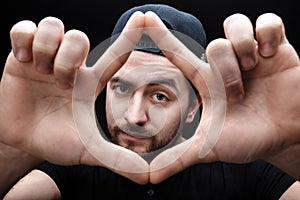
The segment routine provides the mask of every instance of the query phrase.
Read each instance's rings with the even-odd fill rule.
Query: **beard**
[[[166,145],[176,143],[177,140],[180,134],[178,134],[180,129],[180,124],[179,124],[172,129],[168,130],[169,131],[162,132],[155,134],[153,134],[154,131],[150,129],[150,130],[143,127],[138,127],[134,126],[134,127],[128,124],[120,124],[119,123],[120,127],[116,125],[109,125],[108,123],[107,127],[110,134],[111,139],[110,137],[112,143],[116,144],[125,148],[133,151],[139,154],[141,154],[153,152],[161,149],[165,147]],[[120,134],[123,133],[127,134],[132,132],[136,132],[149,133],[149,135],[154,135],[152,136],[147,138],[143,137],[137,142],[129,140],[125,140],[121,139]],[[136,151],[138,150],[135,149],[139,147],[143,147],[142,150]]]

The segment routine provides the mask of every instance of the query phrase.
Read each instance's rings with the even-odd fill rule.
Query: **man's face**
[[[180,132],[180,128],[187,122],[190,122],[192,118],[189,109],[189,104],[190,84],[183,75],[181,71],[177,68],[165,57],[149,53],[138,51],[134,51],[123,66],[112,78],[107,84],[106,109],[107,125],[112,142],[138,153],[148,153],[160,149],[171,141]]]

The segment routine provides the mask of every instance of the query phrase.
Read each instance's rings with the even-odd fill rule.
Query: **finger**
[[[146,184],[149,180],[149,166],[147,162],[139,155],[134,152],[124,148],[119,148],[121,147],[110,142],[102,142],[93,146],[99,150],[93,151],[93,156],[101,162],[103,166],[108,168],[113,171],[121,175],[126,177],[131,180],[140,184]],[[100,149],[98,145],[102,145]]]
[[[226,108],[227,103],[226,100],[226,95],[222,78],[218,68],[215,64],[210,65],[201,60],[194,54],[167,29],[157,15],[152,12],[146,12],[145,24],[146,30],[149,35],[170,61],[183,72],[184,75],[192,82],[199,92],[202,100],[203,107],[201,121],[194,135],[202,135],[206,144],[198,146],[197,155],[205,156],[213,147],[217,140],[222,129],[225,118]]]
[[[180,41],[172,34],[156,14],[150,11],[145,14],[145,24],[146,30],[148,34],[155,43],[162,51],[167,58],[177,67],[182,71],[185,76],[190,80],[200,93],[202,98],[209,98],[210,96],[206,82],[209,78],[210,67],[208,64],[201,60],[194,54]],[[182,36],[188,39],[188,36]],[[207,80],[206,80],[202,77],[207,77]]]
[[[35,23],[26,20],[24,21],[19,22],[13,26],[10,32],[10,36],[12,48],[15,58],[20,61],[27,62],[25,61],[30,61],[32,58],[32,44],[36,27]]]
[[[142,35],[144,24],[144,14],[140,12],[136,12],[131,16],[122,32],[114,42],[109,47],[94,65],[90,68],[81,68],[78,72],[76,79],[72,98],[74,122],[75,122],[78,134],[83,144],[89,153],[95,158],[95,162],[112,170],[132,180],[141,184],[148,182],[148,163],[139,155],[129,150],[114,144],[105,140],[100,128],[97,126],[94,106],[96,94],[100,92],[114,74],[126,61],[129,55]]]
[[[89,51],[89,41],[87,36],[83,32],[76,30],[69,30],[64,36],[56,56],[54,62],[54,74],[56,81],[56,83],[60,88],[65,89],[73,87],[74,83],[76,70],[82,65],[86,58]]]
[[[199,150],[197,149],[192,150],[188,148],[192,145],[191,144],[192,140],[190,139],[174,147],[164,151],[152,160],[149,171],[150,175],[150,182],[154,184],[156,184],[160,182],[181,171],[187,167],[198,161],[200,159],[197,157]]]
[[[141,184],[145,184],[148,180],[149,176],[148,175],[149,165],[141,156],[134,152],[105,140],[103,134],[106,134],[100,131],[103,130],[97,126],[94,113],[94,107],[85,104],[81,101],[77,102],[73,102],[74,120],[77,130],[78,135],[82,144],[88,152],[87,157],[83,157],[82,164],[97,165],[103,166],[132,180]]]
[[[260,54],[265,57],[269,57],[275,54],[279,45],[283,42],[287,41],[285,34],[284,27],[283,23],[280,17],[272,13],[267,13],[258,17],[257,21],[256,22],[256,35],[258,43],[258,46]]]
[[[165,151],[160,154],[155,158],[154,158],[150,164],[150,170],[149,168],[150,176],[150,183],[156,184],[187,168],[195,164],[199,163],[212,162],[218,160],[216,153],[213,151],[211,151],[211,147],[207,147],[210,145],[208,139],[207,141],[208,134],[198,134],[198,136],[189,139],[180,144],[173,147]],[[206,155],[202,154],[204,151],[199,151],[199,149],[205,149],[205,154]],[[211,144],[213,147],[214,143]]]
[[[239,101],[243,98],[244,94],[243,83],[238,61],[235,54],[234,50],[231,45],[230,41],[223,39],[218,39],[211,42],[207,47],[207,59],[211,66],[213,66],[219,70],[222,77],[226,93],[227,99],[230,102],[235,102]]]
[[[257,59],[256,49],[257,45],[255,40],[254,38],[253,27],[251,22],[245,15],[239,14],[235,14],[228,17],[224,20],[224,29],[226,37],[230,40],[237,55],[242,70],[249,70],[253,68],[257,62],[258,58]]]
[[[147,33],[151,38],[163,52],[166,57],[176,66],[180,69],[183,73],[195,86],[198,90],[203,101],[204,106],[202,113],[201,121],[195,133],[190,142],[187,141],[171,148],[161,154],[150,163],[150,179],[152,183],[157,183],[164,179],[201,160],[208,159],[212,155],[211,151],[217,140],[222,129],[225,118],[226,102],[226,97],[223,85],[223,81],[218,69],[215,65],[209,65],[201,60],[194,54],[167,29],[157,15],[152,12],[147,12],[145,15],[145,25]],[[195,145],[193,145],[194,140],[199,142]]]
[[[120,35],[117,38],[99,59],[93,67],[94,71],[100,79],[99,80],[99,84],[98,91],[103,89],[103,88],[107,83],[113,75],[126,61],[129,55],[141,37],[143,31],[144,25],[144,14],[138,10],[137,12],[133,13]]]
[[[33,54],[33,58],[38,71],[46,74],[51,73],[53,70],[53,62],[55,57],[64,33],[64,26],[62,22],[58,19],[53,17],[47,17],[42,20],[39,24],[34,37],[32,49]]]

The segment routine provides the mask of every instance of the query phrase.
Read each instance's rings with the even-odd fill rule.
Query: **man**
[[[174,25],[179,18],[190,22],[194,17],[162,5],[148,5],[135,8],[121,17],[120,21],[124,20],[126,25],[121,26],[122,33],[92,68],[80,67],[85,60],[88,50],[88,44],[86,36],[80,32],[71,31],[64,34],[62,22],[53,18],[47,18],[41,21],[37,29],[31,22],[23,22],[12,28],[12,43],[14,54],[9,55],[1,85],[1,115],[6,117],[1,123],[1,150],[6,153],[1,155],[2,164],[1,187],[3,192],[20,177],[43,160],[49,161],[32,171],[17,183],[7,195],[6,199],[29,198],[102,198],[106,195],[113,199],[152,198],[203,199],[290,199],[298,197],[300,189],[299,183],[279,169],[268,163],[257,159],[262,158],[272,162],[287,171],[296,178],[299,171],[291,166],[297,166],[296,156],[288,153],[297,151],[299,125],[293,120],[298,119],[297,101],[287,101],[285,106],[275,105],[283,101],[271,84],[281,83],[285,90],[279,88],[283,96],[297,88],[297,80],[293,76],[299,65],[299,58],[285,38],[281,20],[273,15],[264,15],[258,20],[257,33],[257,44],[252,35],[252,27],[245,16],[234,15],[225,20],[225,32],[228,40],[216,40],[207,47],[207,54],[211,69],[201,61],[192,47],[185,43],[190,51],[170,35],[162,21],[173,29],[178,30]],[[94,95],[104,90],[106,83],[106,114],[109,139],[124,148],[112,144],[98,137],[92,123]],[[210,122],[214,120],[213,109],[214,101],[218,99],[221,109],[224,100],[217,77],[216,69],[219,69],[226,94],[226,116],[223,128],[217,142],[206,133],[216,133],[210,130]],[[182,124],[192,122],[201,100],[204,107],[201,118],[201,122],[192,138],[184,141],[181,136]],[[159,48],[150,49],[142,47],[138,42],[145,30]],[[164,148],[169,147],[164,151],[155,154],[149,165],[141,156]],[[193,90],[188,88],[190,81],[199,92],[202,100],[193,95]],[[197,24],[198,29],[195,35],[200,36],[203,28]],[[288,56],[289,60],[280,59],[281,63],[277,62],[279,56]],[[8,126],[10,121],[19,122],[12,128]],[[250,162],[246,164],[231,164],[226,162]],[[209,77],[203,77],[197,73],[198,69]],[[244,70],[243,74],[243,86],[241,80],[240,70]],[[28,114],[28,119],[21,118],[24,113]],[[282,112],[286,118],[276,116]],[[204,45],[202,40],[196,40],[199,44]],[[91,86],[90,82],[97,83],[95,87]],[[172,15],[162,15],[170,11]],[[225,162],[212,162],[220,159]],[[240,31],[241,21],[244,27]],[[267,92],[272,88],[272,95]]]

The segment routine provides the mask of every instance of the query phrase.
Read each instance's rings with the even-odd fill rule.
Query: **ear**
[[[191,123],[193,121],[196,114],[199,109],[200,106],[202,102],[202,100],[200,96],[201,95],[197,95],[196,99],[195,97],[192,103],[191,101],[191,103],[188,110],[187,116],[185,122],[187,123]]]

